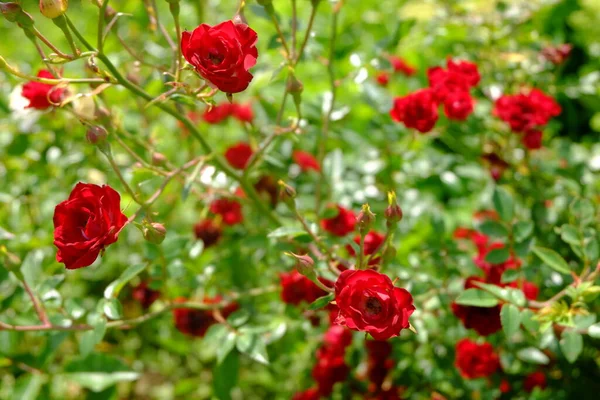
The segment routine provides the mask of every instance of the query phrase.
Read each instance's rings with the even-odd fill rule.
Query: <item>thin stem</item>
[[[30,81],[38,82],[51,85],[55,85],[63,83],[72,84],[106,83],[107,80],[100,78],[90,78],[76,79],[62,78],[58,79],[46,78],[28,75],[21,72],[7,63],[1,56],[0,58],[0,70],[5,70],[12,75],[16,76],[23,79]]]
[[[333,262],[336,258],[327,247],[322,242],[315,234],[310,228],[304,218],[296,208],[293,209],[294,213],[297,219],[301,224],[305,230],[313,240],[317,246],[319,248],[325,253],[327,260],[327,265],[330,271],[336,275],[340,275],[340,271],[333,265]]]
[[[364,249],[365,240],[365,236],[366,236],[364,232],[361,232],[360,235],[359,250],[358,259],[357,263],[358,269],[363,269]]]
[[[296,46],[297,22],[298,24],[297,15],[297,4],[296,0],[291,0],[292,6],[292,18],[291,27],[292,31],[291,38],[292,39],[291,46],[291,50],[290,59],[293,64],[293,60],[295,60]]]
[[[301,58],[303,54],[310,36],[316,15],[317,10],[319,2],[317,4],[312,6],[308,24],[306,32],[304,38],[297,55],[294,60],[294,66],[298,63]]]
[[[333,293],[334,291],[334,289],[327,286],[317,279],[313,279],[315,280],[311,280],[314,284],[323,290],[329,293]]]
[[[38,300],[31,289],[24,278],[22,281],[24,288],[31,300],[38,317],[44,326],[51,325],[49,320],[46,312],[42,304]]]
[[[104,38],[104,26],[106,11],[109,1],[110,0],[102,0],[99,10],[97,41],[97,47],[99,52],[103,52]]]
[[[59,56],[62,58],[69,59],[69,60],[74,59],[74,56],[65,53],[61,51],[46,38],[37,28],[33,27],[32,26],[32,31],[36,37],[42,41],[47,46]]]
[[[52,21],[62,30],[65,37],[70,46],[72,51],[74,55],[79,55],[79,51],[74,41],[70,31],[66,23],[66,17],[67,16],[63,15],[61,16],[53,19]]]
[[[289,60],[290,58],[290,51],[282,31],[281,30],[279,23],[276,17],[275,13],[271,13],[271,19],[274,25],[285,53],[285,58]]]
[[[181,29],[179,15],[179,11],[180,11],[178,2],[169,2],[169,8],[173,17],[176,33],[176,37],[178,41],[181,40]],[[175,73],[175,82],[179,82],[181,71],[181,63],[182,53],[181,46],[176,46],[175,56],[176,58],[174,75]]]
[[[140,201],[136,194],[134,192],[126,181],[121,173],[119,166],[116,163],[112,154],[110,150],[103,152],[106,156],[109,163],[117,175],[117,176],[121,182],[125,189],[135,202],[141,205],[145,204]]]

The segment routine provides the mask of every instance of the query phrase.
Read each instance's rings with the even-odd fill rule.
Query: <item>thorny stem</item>
[[[44,326],[49,326],[51,325],[45,310],[42,304],[38,300],[31,289],[24,278],[22,281],[24,288],[31,300],[33,304],[35,310],[40,320]]]

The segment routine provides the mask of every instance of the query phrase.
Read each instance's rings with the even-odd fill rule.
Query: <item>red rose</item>
[[[536,371],[528,375],[525,379],[523,385],[523,389],[528,392],[532,392],[537,386],[543,391],[547,386],[547,382],[546,377],[544,373],[540,371]]]
[[[542,146],[542,135],[543,137],[542,131],[538,130],[527,130],[522,137],[522,143],[527,149],[532,150],[540,149]]]
[[[356,221],[356,217],[353,212],[342,207],[338,205],[336,206],[338,213],[335,217],[330,218],[321,220],[321,227],[325,230],[334,235],[339,236],[344,236],[353,231],[355,227]]]
[[[282,301],[288,304],[298,305],[303,301],[311,303],[320,297],[325,296],[327,293],[316,285],[309,279],[295,270],[289,273],[280,273],[280,283],[282,288],[281,297]],[[329,281],[322,279],[323,283],[331,285],[332,283]]]
[[[336,323],[353,329],[370,333],[373,338],[379,340],[388,339],[399,335],[401,330],[409,327],[409,317],[415,310],[412,297],[407,290],[395,287],[389,277],[372,270],[345,270],[338,278],[335,284],[335,301],[340,310]]]
[[[449,71],[457,73],[462,75],[470,87],[476,86],[479,82],[481,78],[476,64],[466,61],[462,60],[458,61],[453,61],[450,57],[447,61],[447,67]]]
[[[225,157],[228,162],[233,168],[240,169],[244,169],[249,161],[253,154],[253,151],[251,147],[248,143],[241,142],[228,148],[225,153]]]
[[[504,379],[502,379],[501,383],[500,381],[499,389],[501,393],[507,393],[511,391],[511,386],[508,380]]]
[[[452,92],[447,95],[444,100],[444,111],[446,116],[451,120],[464,121],[473,111],[474,104],[474,100],[468,92],[464,91],[458,91],[456,92]]]
[[[193,336],[202,337],[206,334],[208,328],[217,322],[213,315],[213,310],[199,310],[188,308],[178,308],[173,310],[175,326],[182,333]],[[240,307],[236,303],[232,303],[221,309],[221,313],[224,318],[226,318]],[[203,301],[204,304],[215,304],[221,302],[222,298],[219,296],[211,298],[206,296]],[[188,300],[180,296],[179,298],[175,299],[175,303],[183,303]]]
[[[57,261],[64,263],[67,269],[75,269],[91,265],[105,247],[115,242],[118,238],[118,234],[127,222],[127,217],[120,211],[120,196],[115,190],[106,185],[101,186],[90,184],[78,183],[72,191],[69,198],[56,206],[53,219],[54,225],[54,245],[58,248]]]
[[[24,108],[32,108],[40,110],[46,109],[61,101],[64,93],[66,89],[60,88],[56,88],[55,85],[41,83],[39,82],[32,81],[23,85],[21,95],[30,101],[29,105]],[[36,77],[52,79],[56,79],[48,70],[40,70]]]
[[[204,219],[194,225],[194,233],[196,238],[203,241],[204,247],[208,248],[216,244],[219,240],[222,234],[222,228],[211,219]]]
[[[555,100],[538,89],[533,89],[528,92],[514,95],[504,95],[497,99],[494,107],[493,114],[509,124],[510,128],[515,132],[519,133],[545,126],[551,118],[557,116],[561,113],[561,107]]]
[[[389,74],[386,72],[382,72],[384,71],[377,73],[376,78],[377,83],[380,85],[385,87],[386,86],[389,84]]]
[[[451,306],[452,311],[456,317],[460,319],[466,329],[472,329],[482,336],[487,336],[499,331],[502,327],[501,325],[500,314],[501,306],[487,307],[464,306],[456,303],[452,303]],[[472,276],[466,279],[464,287],[465,289],[478,288],[475,282],[485,282],[485,280],[481,278]]]
[[[491,375],[500,367],[498,355],[494,351],[492,345],[488,343],[484,343],[480,345],[468,339],[463,339],[456,344],[456,360],[455,364],[462,376],[467,379],[472,379],[476,378],[487,377]]]
[[[246,122],[250,123],[254,120],[254,115],[251,104],[242,104],[233,103],[231,106],[231,115],[236,119],[241,122]]]
[[[351,331],[339,325],[334,325],[329,327],[323,338],[323,347],[327,348],[331,352],[337,351],[343,354],[346,348],[351,344],[353,336]]]
[[[395,56],[391,56],[390,55],[389,60],[392,65],[394,72],[398,72],[403,74],[407,76],[411,76],[415,74],[417,70],[413,67],[406,63],[402,58]]]
[[[468,92],[470,88],[467,78],[462,74],[455,71],[445,70],[440,67],[432,67],[434,68],[429,68],[427,72],[429,84],[434,97],[439,102],[444,102],[447,96],[452,93],[461,92]]]
[[[317,388],[311,388],[302,392],[296,393],[292,398],[292,400],[319,400],[321,399],[321,395],[319,393]]]
[[[310,153],[300,150],[296,150],[292,153],[292,157],[295,163],[299,165],[302,171],[314,170],[318,172],[320,171],[320,166],[317,160]]]
[[[220,90],[227,93],[237,93],[246,89],[254,76],[247,71],[256,64],[258,53],[255,45],[257,41],[257,33],[245,24],[235,24],[231,21],[225,21],[213,27],[203,23],[191,32],[183,32],[181,42],[182,53],[186,60],[195,67],[195,69],[202,77]]]
[[[235,200],[223,198],[215,200],[210,204],[210,211],[213,213],[221,216],[223,221],[227,225],[235,225],[242,222],[244,220],[241,208],[241,204]]]
[[[429,132],[434,126],[438,119],[438,105],[434,97],[433,92],[429,89],[421,89],[405,96],[395,98],[392,110],[390,112],[391,118],[398,122],[402,122],[408,128],[413,128],[422,133]]]
[[[364,255],[369,256],[375,253],[383,244],[385,237],[383,234],[374,231],[370,231],[365,235],[364,244]],[[372,258],[368,265],[377,265],[380,261],[380,257]],[[347,251],[353,256],[357,255],[353,247],[347,244]],[[358,245],[360,245],[360,235],[355,235],[354,242]]]
[[[344,381],[347,377],[350,370],[349,366],[345,363],[344,354],[340,354],[338,351],[332,352],[327,351],[325,348],[320,348],[316,355],[317,361],[312,371],[312,376],[317,383],[318,391],[320,395],[326,397],[331,395],[335,383]]]
[[[160,296],[160,292],[156,290],[150,289],[148,286],[148,282],[144,281],[134,288],[131,296],[141,304],[143,308],[149,308]]]
[[[217,124],[227,119],[231,113],[231,105],[228,103],[224,103],[224,104],[213,106],[206,109],[202,115],[203,120],[210,124]]]

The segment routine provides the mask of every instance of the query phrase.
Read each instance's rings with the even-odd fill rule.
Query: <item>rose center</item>
[[[223,61],[224,57],[223,55],[213,52],[209,52],[208,57],[208,58],[213,65],[219,65]]]
[[[369,297],[366,302],[365,305],[365,310],[367,314],[373,316],[377,315],[381,312],[383,308],[381,303],[380,300],[374,297]]]

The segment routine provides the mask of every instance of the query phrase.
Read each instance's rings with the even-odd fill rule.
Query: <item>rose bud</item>
[[[165,228],[162,224],[154,222],[148,225],[144,226],[143,231],[143,235],[145,239],[151,243],[156,244],[161,244],[164,240],[167,232]]]
[[[106,141],[108,134],[105,128],[101,126],[91,126],[86,133],[86,140],[90,143],[98,146],[103,145]]]
[[[14,22],[17,20],[17,16],[22,12],[22,9],[20,5],[16,3],[10,2],[8,3],[0,2],[0,13],[10,22]]]
[[[62,16],[67,11],[68,7],[68,0],[39,0],[39,6],[41,14],[46,17],[52,19]]]
[[[366,234],[369,230],[372,224],[375,220],[375,214],[372,213],[368,204],[364,204],[356,219],[358,226],[358,231],[362,234]]]
[[[289,76],[286,87],[288,92],[292,95],[296,108],[299,109],[301,102],[301,96],[303,89],[303,85],[293,74],[289,74]]]
[[[152,165],[157,166],[161,166],[165,164],[167,160],[166,156],[165,156],[162,154],[157,152],[153,152],[155,153],[152,153]]]
[[[284,253],[295,258],[297,262],[296,265],[296,270],[302,275],[307,277],[311,279],[315,277],[314,265],[314,261],[308,254],[304,255],[298,255],[291,252]]]
[[[285,204],[292,209],[295,209],[295,201],[296,193],[295,189],[290,186],[283,181],[279,179],[278,183],[280,187],[279,199]]]
[[[20,258],[16,255],[8,251],[5,246],[0,246],[0,259],[5,267],[10,271],[19,271],[20,265],[21,267],[21,262]]]

